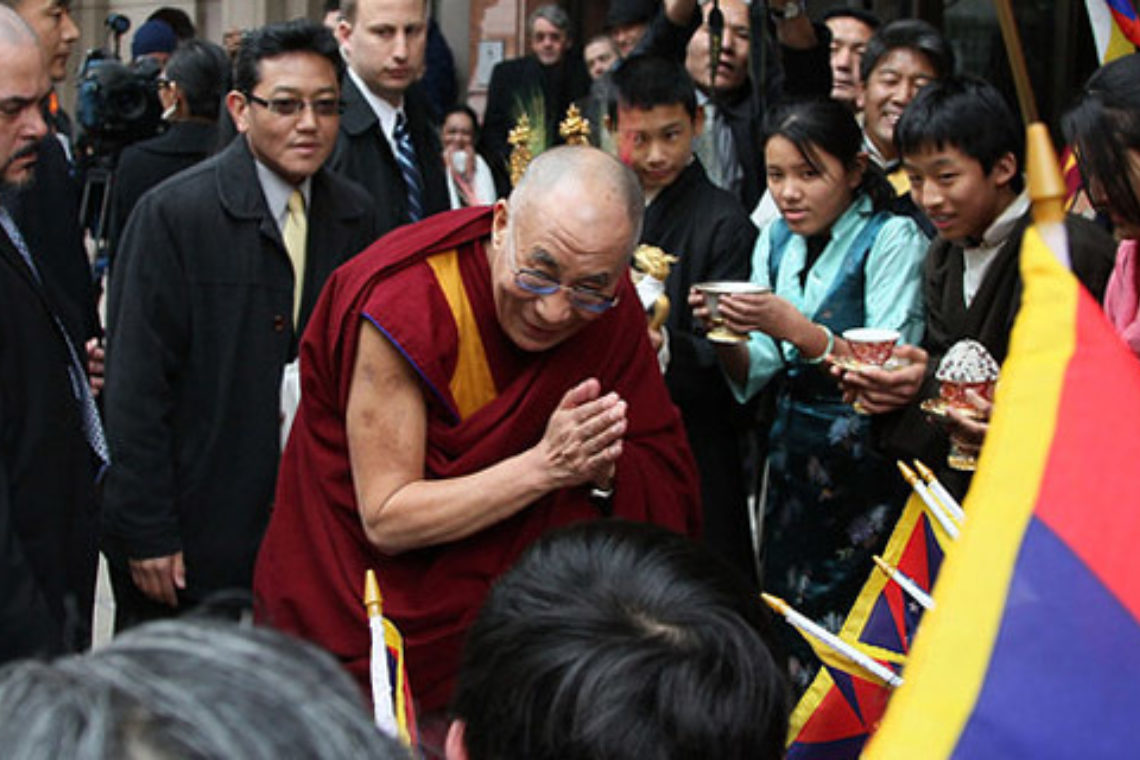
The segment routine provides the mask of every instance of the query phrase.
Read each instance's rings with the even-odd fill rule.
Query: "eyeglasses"
[[[160,76],[156,81],[156,86],[160,89],[164,89],[173,85],[173,81],[169,79],[164,76]]]
[[[619,301],[619,296],[608,296],[595,289],[578,286],[568,286],[546,273],[539,270],[518,267],[513,238],[510,244],[511,266],[515,284],[521,289],[529,293],[540,296],[550,296],[561,290],[567,291],[569,301],[573,307],[594,314],[601,314],[616,306]]]
[[[282,116],[293,116],[302,113],[306,107],[311,109],[316,116],[327,117],[339,115],[343,110],[343,102],[337,98],[322,98],[311,100],[296,98],[280,98],[264,99],[247,92],[244,96],[252,103],[262,106],[272,113]]]

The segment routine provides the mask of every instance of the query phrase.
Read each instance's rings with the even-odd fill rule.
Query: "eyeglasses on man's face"
[[[572,307],[594,314],[601,314],[616,306],[619,301],[619,296],[609,296],[597,290],[577,285],[571,286],[565,285],[552,276],[540,270],[519,267],[512,234],[508,233],[510,239],[511,271],[514,276],[514,282],[522,290],[537,296],[550,296],[561,290],[566,292]]]
[[[336,116],[343,112],[343,103],[339,98],[331,97],[312,99],[307,99],[288,97],[264,99],[250,93],[246,93],[247,100],[264,108],[275,115],[284,116],[293,116],[301,114],[306,108],[311,109],[316,116],[327,117]]]

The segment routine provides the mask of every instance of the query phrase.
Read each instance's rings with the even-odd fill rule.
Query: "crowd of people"
[[[567,10],[543,4],[527,18],[529,53],[494,67],[483,115],[457,98],[453,62],[426,0],[339,0],[322,19],[267,24],[216,44],[198,37],[185,13],[163,8],[137,30],[130,55],[151,68],[165,128],[116,151],[103,228],[84,229],[77,178],[86,166],[56,93],[79,35],[68,0],[3,0],[0,16],[0,384],[0,664],[0,744],[20,757],[233,756],[404,757],[369,726],[371,634],[361,597],[366,570],[378,573],[386,614],[402,632],[423,757],[472,758],[781,757],[790,705],[820,664],[791,628],[770,624],[757,592],[770,591],[831,631],[837,631],[900,515],[908,490],[892,460],[921,458],[958,499],[972,476],[947,464],[951,444],[982,446],[992,403],[979,395],[932,425],[921,403],[939,396],[938,364],[957,342],[971,338],[1003,362],[1022,291],[1017,252],[1031,220],[1022,121],[988,81],[957,72],[952,46],[933,25],[841,7],[813,20],[800,0],[610,0],[603,32],[577,47]],[[1098,218],[1066,217],[1071,268],[1134,352],[1140,354],[1140,53],[1099,68],[1062,119]],[[651,322],[630,266],[639,245],[658,247],[674,260],[659,285],[668,309]],[[117,637],[89,653],[98,553],[107,558]],[[890,366],[860,364],[846,332],[866,326],[897,333]],[[523,114],[531,120],[535,158],[512,180],[508,134]],[[105,320],[100,317],[87,233],[109,245]],[[586,117],[591,145],[564,145],[557,126],[572,104]],[[751,283],[712,302],[703,283]]]

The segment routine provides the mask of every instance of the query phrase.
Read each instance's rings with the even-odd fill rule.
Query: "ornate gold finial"
[[[364,603],[369,617],[378,617],[382,615],[382,609],[383,603],[381,594],[375,573],[372,569],[366,569]]]
[[[589,122],[582,117],[577,106],[572,103],[566,112],[566,116],[559,126],[559,134],[567,145],[589,145],[589,138],[591,131]]]
[[[518,184],[533,157],[530,147],[532,132],[529,118],[525,112],[519,116],[515,126],[508,134],[508,143],[512,145],[512,150],[510,156],[510,174],[512,186]]]

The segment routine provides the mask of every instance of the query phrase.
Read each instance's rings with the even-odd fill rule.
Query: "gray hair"
[[[26,660],[0,669],[0,746],[11,760],[47,760],[61,757],[92,760],[99,758],[236,757],[268,760],[281,757],[407,759],[402,748],[379,733],[368,718],[358,689],[335,660],[314,646],[269,629],[202,619],[184,619],[151,623],[126,632],[100,650],[47,663]]]
[[[528,37],[533,34],[535,22],[539,19],[545,20],[564,33],[568,38],[572,36],[570,27],[571,21],[567,12],[557,4],[548,4],[539,7],[532,12],[527,20],[527,33]]]

